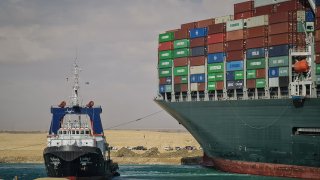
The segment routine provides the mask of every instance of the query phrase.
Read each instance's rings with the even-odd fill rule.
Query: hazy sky
[[[158,34],[166,30],[179,28],[180,24],[225,15],[233,14],[233,3],[245,1],[243,0],[115,0],[1,0],[0,4],[0,122],[0,130],[48,130],[51,119],[50,106],[59,104],[63,100],[67,100],[71,93],[71,85],[66,80],[71,74],[74,59],[78,48],[78,63],[83,70],[80,75],[81,79],[81,86],[80,93],[83,99],[83,103],[93,100],[103,108],[102,118],[104,129],[124,122],[136,119],[157,111],[161,110],[153,101],[158,89],[157,80],[157,58]],[[139,129],[181,129],[177,122],[163,111],[159,114],[136,123],[120,127],[124,129],[130,128]],[[89,85],[84,84],[88,81]]]

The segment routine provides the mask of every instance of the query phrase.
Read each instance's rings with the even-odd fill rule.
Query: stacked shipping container
[[[288,88],[289,82],[289,48],[305,49],[305,36],[304,29],[308,32],[313,32],[314,28],[315,16],[311,10],[305,9],[306,5],[306,1],[294,0],[256,0],[239,3],[234,5],[234,17],[232,15],[183,24],[180,29],[173,32],[169,32],[159,35],[159,77],[160,93],[171,93],[174,88],[174,93],[199,92],[214,92],[226,90],[228,94],[237,91],[230,91],[244,88],[255,91],[264,91],[265,88],[274,88],[275,89]],[[317,57],[316,62],[320,64],[320,25],[316,22],[316,49]],[[317,66],[318,78],[320,82],[320,65]],[[320,21],[320,12],[316,16]]]

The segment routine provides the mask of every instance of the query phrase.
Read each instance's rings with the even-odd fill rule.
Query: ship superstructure
[[[85,106],[80,105],[79,96],[79,73],[80,69],[75,62],[74,69],[74,81],[72,95],[70,98],[70,105],[67,105],[65,101],[61,102],[59,106],[51,107],[51,112],[53,115],[47,139],[47,147],[44,151],[44,157],[47,173],[49,177],[68,177],[98,179],[109,179],[118,174],[116,171],[118,168],[117,164],[113,163],[110,157],[109,147],[106,141],[103,130],[100,115],[102,111],[101,107],[94,106],[94,102],[92,100]]]
[[[320,48],[320,14],[316,12],[320,5],[319,1],[293,0],[255,0],[235,4],[235,16],[226,16],[188,23],[181,25],[181,29],[171,30],[159,35],[159,58],[158,62],[159,80],[159,92],[155,102],[170,114],[191,133],[200,144],[204,151],[203,164],[228,172],[287,177],[318,179],[320,175]]]

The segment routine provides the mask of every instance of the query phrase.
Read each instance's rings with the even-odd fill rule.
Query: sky
[[[0,130],[41,131],[48,130],[51,119],[50,106],[59,104],[63,100],[68,101],[72,91],[71,82],[66,80],[72,78],[73,61],[77,57],[78,64],[82,69],[80,76],[80,93],[83,104],[93,100],[96,105],[101,105],[103,110],[101,116],[104,130],[119,124],[140,118],[161,110],[161,108],[152,101],[158,92],[157,67],[158,34],[163,33],[167,30],[179,28],[181,24],[221,16],[233,14],[233,4],[245,0],[102,0],[2,0],[0,6]],[[122,129],[185,129],[164,111],[138,122],[118,127]]]

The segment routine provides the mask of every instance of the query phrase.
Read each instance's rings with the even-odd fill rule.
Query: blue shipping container
[[[204,56],[206,53],[206,48],[204,47],[194,47],[196,48],[191,48],[191,56]]]
[[[247,49],[246,54],[247,59],[261,58],[265,57],[265,49],[263,48],[255,48],[251,49]]]
[[[190,32],[190,37],[191,39],[194,38],[202,37],[207,36],[207,28],[194,28],[196,29],[191,29]]]
[[[208,64],[215,63],[223,62],[224,61],[225,53],[216,53],[212,54],[208,54],[208,58],[207,56],[208,60],[207,59],[208,63]]]
[[[198,74],[191,74],[190,77],[190,82],[193,83],[197,83],[198,78],[197,77]]]
[[[165,93],[165,85],[160,85],[159,88],[159,92],[161,93]]]
[[[291,46],[290,46],[286,44],[287,45],[284,45],[272,46],[267,49],[269,49],[268,54],[269,52],[268,56],[271,57],[284,56],[288,56],[289,54],[289,50]]]
[[[204,83],[205,81],[205,74],[198,74],[198,78],[197,76],[198,80],[198,83]]]
[[[228,71],[226,74],[227,81],[231,81],[235,80],[235,72],[233,71]]]
[[[234,71],[243,70],[243,64],[244,66],[243,61],[230,61],[232,62],[227,62],[227,71]]]
[[[315,17],[313,11],[309,10],[307,11],[306,12],[306,22],[314,22],[315,21]]]
[[[269,78],[278,77],[279,75],[279,68],[277,67],[271,67],[273,68],[269,68]]]

